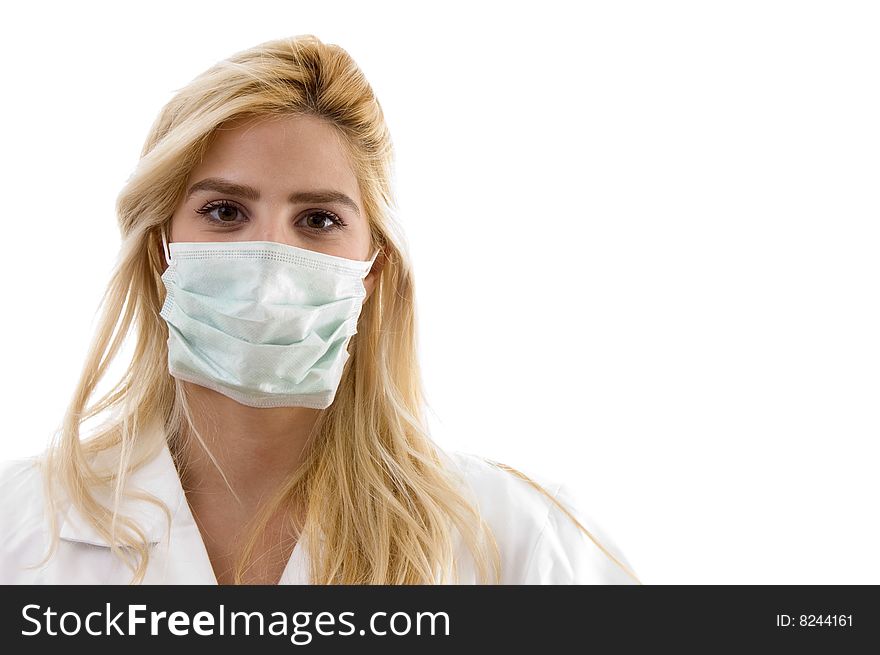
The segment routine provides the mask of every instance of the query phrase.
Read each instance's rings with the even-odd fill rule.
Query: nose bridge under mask
[[[169,248],[169,244],[166,232],[166,226],[163,224],[160,228],[161,239],[165,258],[167,265],[171,266],[171,254]],[[371,268],[381,249],[375,248],[371,257],[367,261],[369,262]],[[292,246],[287,246],[291,248],[296,248],[300,250],[308,250]],[[359,260],[350,260],[353,261],[361,261]],[[217,242],[220,243],[227,243],[225,242]]]

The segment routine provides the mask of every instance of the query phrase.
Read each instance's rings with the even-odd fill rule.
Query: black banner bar
[[[517,652],[550,647],[578,653],[603,644],[625,652],[651,644],[713,652],[719,648],[835,649],[827,652],[856,652],[846,649],[878,644],[880,607],[876,586],[517,586],[296,586],[258,587],[176,586],[172,587],[72,586],[4,586],[2,594],[0,621],[4,652],[44,651],[83,646],[91,653],[116,652],[128,645],[172,646],[215,645],[219,639],[264,652],[340,652],[340,648],[364,646],[387,653],[432,653],[470,645],[512,649]]]

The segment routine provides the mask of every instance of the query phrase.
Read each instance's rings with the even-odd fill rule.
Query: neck
[[[218,470],[194,435],[189,434],[183,439],[180,460],[183,486],[192,500],[204,499],[212,504],[223,503],[246,514],[274,493],[289,475],[299,468],[321,410],[301,407],[257,408],[244,405],[210,389],[190,383],[184,383],[195,426],[241,501],[241,506],[237,503]]]

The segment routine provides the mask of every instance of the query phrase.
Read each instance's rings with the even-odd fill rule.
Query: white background
[[[880,173],[880,14],[871,2],[663,2],[418,3],[250,2],[53,3],[5,3],[2,10],[3,256],[1,459],[38,452],[62,417],[79,372],[119,241],[113,206],[156,115],[175,90],[219,59],[271,38],[312,33],[351,52],[380,98],[395,141],[399,200],[416,270],[422,360],[436,439],[443,445],[484,455],[573,487],[585,512],[605,528],[645,583],[880,583],[877,468],[880,379],[878,288],[878,177]]]

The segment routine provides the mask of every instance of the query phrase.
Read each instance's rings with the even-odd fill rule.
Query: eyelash
[[[240,207],[234,203],[225,200],[221,200],[208,203],[200,209],[194,210],[199,214],[203,215],[204,220],[209,223],[215,225],[228,226],[240,223],[242,221],[223,221],[213,218],[210,214],[214,209],[230,207],[241,213],[243,213]],[[328,232],[334,230],[346,228],[347,224],[343,219],[334,213],[327,210],[320,209],[308,212],[305,216],[310,216],[316,214],[322,215],[330,219],[332,224],[324,228],[319,228],[309,227],[309,229],[315,232]]]

